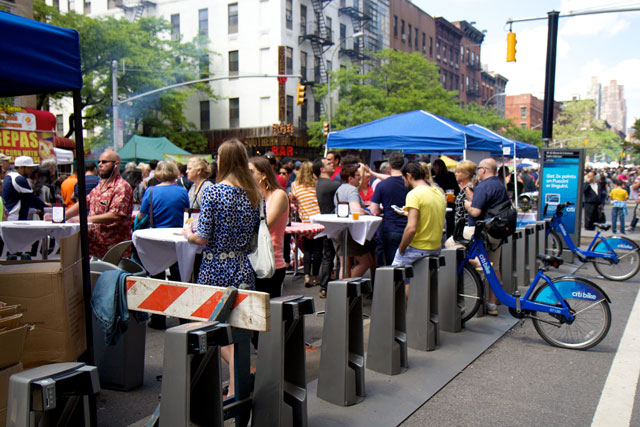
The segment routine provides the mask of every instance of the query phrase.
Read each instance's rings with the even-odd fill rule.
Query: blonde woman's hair
[[[236,139],[232,139],[223,143],[218,150],[218,172],[216,180],[218,183],[227,180],[233,183],[246,192],[252,206],[256,209],[260,204],[262,199],[262,195],[252,176],[252,174],[248,166],[248,157],[246,149],[243,143]]]
[[[197,169],[198,171],[197,175],[203,179],[207,179],[211,173],[211,169],[207,162],[203,158],[197,157],[191,157],[188,161],[188,165],[191,164],[193,165],[193,169]]]
[[[425,181],[431,185],[434,185],[434,183],[431,172],[429,166],[426,162],[421,162],[423,161],[419,162],[425,172]]]
[[[301,164],[299,171],[297,173],[295,181],[296,185],[299,185],[303,187],[315,187],[316,183],[317,183],[317,179],[313,172],[313,165],[311,161],[306,161]]]
[[[467,174],[470,178],[471,179],[473,178],[476,172],[477,167],[475,163],[471,161],[467,160],[464,160],[457,164],[456,169],[457,172],[459,172]]]
[[[160,161],[157,165],[153,176],[161,182],[166,182],[175,181],[179,175],[179,171],[176,164],[172,162],[168,161]]]

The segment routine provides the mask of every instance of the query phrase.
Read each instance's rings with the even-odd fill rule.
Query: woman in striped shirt
[[[299,216],[302,222],[309,222],[310,217],[320,213],[316,192],[316,183],[317,179],[313,173],[311,162],[307,161],[302,164],[294,182],[291,187],[291,197],[298,209]],[[319,283],[317,279],[319,272],[322,259],[322,246],[321,241],[307,238],[303,238],[304,267],[305,279],[305,287],[315,286]],[[313,282],[310,274],[313,273]]]

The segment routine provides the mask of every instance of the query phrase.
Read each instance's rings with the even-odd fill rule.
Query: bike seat
[[[537,259],[541,260],[545,266],[553,266],[554,268],[558,268],[559,266],[563,264],[564,260],[562,258],[547,254],[537,254]]]
[[[609,230],[611,227],[611,225],[603,223],[593,223],[594,226],[599,229],[605,231]]]

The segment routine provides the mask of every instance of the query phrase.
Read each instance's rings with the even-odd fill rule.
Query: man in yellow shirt
[[[626,201],[629,197],[627,191],[622,187],[623,183],[621,180],[614,180],[616,187],[610,192],[610,196],[612,204],[612,229],[613,233],[616,233],[616,224],[620,219],[620,232],[625,235],[625,217],[627,213]]]
[[[406,202],[404,208],[404,214],[409,218],[393,262],[394,265],[410,265],[424,256],[439,255],[442,244],[442,238],[445,219],[446,201],[444,194],[439,188],[432,186],[425,181],[425,171],[418,162],[410,161],[402,167],[402,174],[405,184],[410,190],[406,197]]]

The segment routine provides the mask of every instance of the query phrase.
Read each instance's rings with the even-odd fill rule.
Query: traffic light
[[[509,32],[507,36],[507,57],[506,61],[509,62],[516,62],[516,34],[512,32]]]
[[[584,143],[585,148],[587,145],[588,147],[588,138],[585,138]]]
[[[326,138],[328,135],[330,130],[329,123],[330,122],[325,121],[323,124],[323,134]]]
[[[306,87],[300,83],[298,83],[297,86],[297,105],[301,105],[305,103],[305,95]]]

